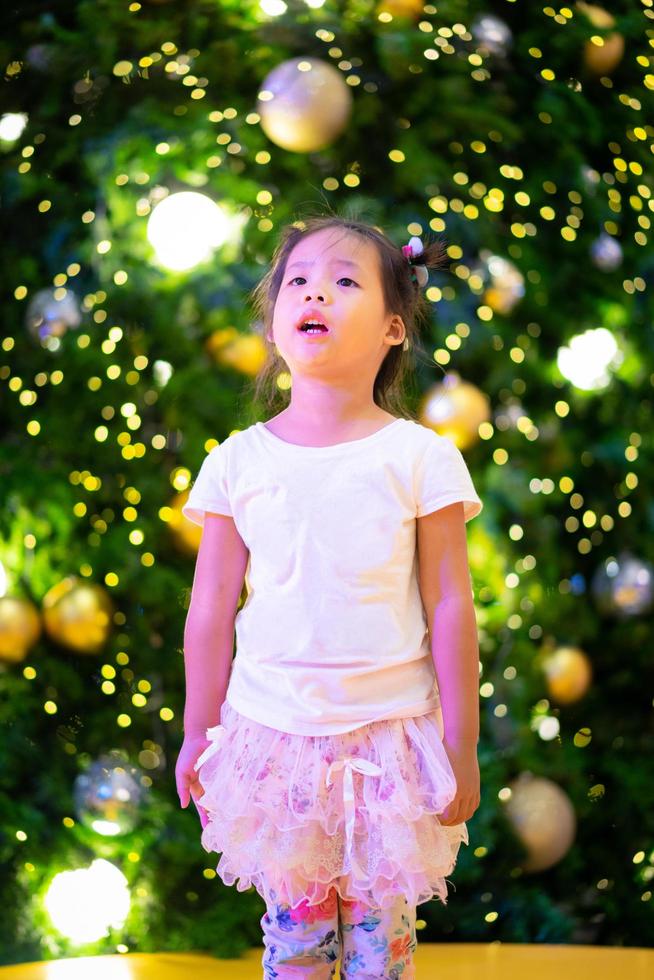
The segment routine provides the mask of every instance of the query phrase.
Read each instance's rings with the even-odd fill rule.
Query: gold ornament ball
[[[597,76],[610,75],[620,63],[624,55],[625,45],[624,37],[616,32],[604,38],[604,44],[600,47],[590,41],[585,42],[584,53],[584,65],[593,74]]]
[[[352,95],[342,73],[332,65],[315,57],[301,57],[284,61],[269,73],[261,87],[261,93],[267,93],[267,97],[258,99],[257,108],[261,121],[261,128],[272,142],[284,149],[300,153],[314,152],[322,149],[334,142],[347,126],[352,108]]]
[[[592,679],[592,668],[588,657],[580,648],[563,646],[546,656],[543,662],[543,667],[547,680],[548,691],[551,697],[560,704],[569,704],[580,700],[588,690]]]
[[[100,652],[108,637],[114,612],[114,604],[104,588],[96,583],[84,581],[73,576],[68,576],[49,590],[43,600],[43,619],[47,633],[57,642],[78,652],[91,654]]]
[[[181,509],[187,502],[190,490],[186,490],[179,493],[171,499],[169,504],[171,513],[168,522],[176,544],[186,554],[192,557],[198,554],[202,535],[202,528],[184,516]]]
[[[603,37],[603,44],[599,46],[590,40],[586,41],[584,47],[584,64],[588,71],[597,76],[610,75],[620,63],[624,55],[625,45],[624,37],[617,31]],[[615,23],[615,18],[611,13],[600,6],[579,1],[576,5],[577,9],[586,15],[591,24],[595,27],[602,29],[611,28]]]
[[[408,19],[415,20],[422,16],[424,5],[423,0],[380,0],[376,8],[376,13],[377,19],[381,13],[388,13],[395,19]]]
[[[479,426],[490,419],[490,402],[485,393],[471,383],[463,382],[456,372],[447,374],[443,382],[435,384],[427,391],[419,412],[419,419],[422,424],[451,439],[461,452],[475,444],[479,438]]]
[[[36,606],[29,600],[23,597],[15,596],[5,596],[0,598],[0,659],[10,663],[17,663],[25,659],[28,651],[39,638],[42,630],[39,612]]]
[[[207,351],[215,363],[232,368],[244,375],[251,377],[256,376],[263,366],[266,359],[266,348],[262,338],[255,334],[242,334],[234,328],[223,328],[213,332],[206,341],[206,347]]]
[[[507,815],[515,833],[528,853],[521,866],[525,871],[531,873],[550,868],[565,856],[574,840],[576,832],[576,816],[569,798],[556,783],[549,779],[523,773],[510,784],[511,795],[505,806]]]

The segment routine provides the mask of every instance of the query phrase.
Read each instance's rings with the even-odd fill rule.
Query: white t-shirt
[[[250,554],[246,573],[247,599],[235,617],[236,648],[226,698],[235,711],[277,730],[304,735],[343,733],[380,719],[420,716],[440,706],[426,617],[419,589],[416,544],[416,517],[462,500],[466,522],[483,510],[461,452],[451,440],[414,421],[400,417],[367,437],[326,447],[299,446],[282,440],[260,422],[235,432],[206,455],[183,509],[184,516],[202,526],[205,511],[231,515]]]

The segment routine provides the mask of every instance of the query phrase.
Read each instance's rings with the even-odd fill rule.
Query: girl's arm
[[[219,724],[221,706],[225,700],[233,660],[234,621],[219,616],[211,609],[191,604],[184,632],[184,654],[186,694],[184,712],[184,736],[204,735],[207,729]]]
[[[206,512],[195,570],[191,598],[184,631],[184,651],[186,686],[186,697],[184,713],[184,731],[186,735],[204,734],[206,729],[219,723],[221,707],[225,699],[233,658],[234,623],[242,590],[249,553],[230,516]]]
[[[479,657],[477,630],[468,561],[463,502],[456,502],[417,519],[417,542],[420,591],[426,614],[443,715],[445,742],[476,745],[479,738]]]

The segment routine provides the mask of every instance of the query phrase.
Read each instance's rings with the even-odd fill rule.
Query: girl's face
[[[401,318],[385,312],[378,253],[374,245],[357,235],[334,228],[327,228],[309,235],[297,243],[289,255],[274,309],[272,327],[273,340],[287,364],[298,369],[321,365],[324,374],[329,366],[340,366],[341,370],[377,370],[386,355],[389,345],[403,342],[405,334]],[[329,332],[313,335],[301,332],[297,327],[313,310],[327,325]]]

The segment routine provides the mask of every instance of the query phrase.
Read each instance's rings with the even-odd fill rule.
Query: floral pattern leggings
[[[340,974],[342,980],[401,980],[415,980],[413,956],[417,946],[415,926],[416,909],[409,906],[405,897],[401,896],[388,909],[374,908],[342,899],[336,889],[332,888],[326,900],[318,905],[308,906],[303,902],[293,910],[289,904],[270,904],[261,920],[265,950],[262,961],[264,980],[299,978],[326,980],[335,976],[336,962],[341,955]]]

